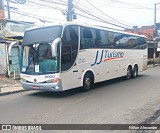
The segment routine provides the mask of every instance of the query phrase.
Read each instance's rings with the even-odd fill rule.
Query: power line
[[[38,0],[40,1],[50,3],[62,5],[65,5],[66,7],[67,3],[55,2],[56,1],[44,0]]]
[[[94,15],[98,13],[95,11],[95,12],[93,12],[93,8],[90,8],[88,6],[86,6],[86,4],[83,4],[83,5],[81,4],[83,2],[79,3],[79,8],[82,8],[82,9],[85,10],[83,9],[85,6],[88,10],[86,10],[87,13],[95,14]],[[110,19],[110,20],[107,20],[108,21],[112,23],[115,23],[116,22]],[[95,16],[99,16],[99,18],[104,18],[106,20],[107,19],[101,16],[99,16],[99,14]],[[82,7],[80,7],[81,5]],[[131,27],[130,25],[129,27]],[[82,8],[83,7],[83,8]],[[126,24],[125,24],[126,25]]]
[[[36,18],[36,19],[40,19],[42,17],[37,15],[35,16],[35,15],[32,15],[28,13],[24,13],[24,12],[16,12],[16,11],[11,11],[15,13],[20,14],[20,15],[24,15],[29,17]],[[47,18],[48,19],[54,20],[52,18]],[[42,4],[37,4],[39,5],[42,6]],[[63,21],[63,20],[60,20],[60,21]],[[104,22],[104,21],[101,21],[101,22]],[[35,2],[34,2],[35,3]],[[46,18],[46,17],[45,17]],[[56,20],[57,20],[57,19]]]
[[[45,19],[49,19],[44,21],[48,22],[54,22],[54,20],[57,21],[64,21],[62,20],[56,19],[45,17],[40,16],[27,13],[23,12],[16,11],[12,10],[14,11],[10,11],[16,14],[23,15],[27,16],[28,17],[40,20],[41,18]]]
[[[142,10],[146,11],[155,10],[153,9],[138,8],[126,6],[124,6],[118,5],[120,6],[116,5],[103,4],[103,5],[97,7],[103,7],[107,6],[111,7],[120,8],[126,10],[127,8],[127,12],[129,10],[137,11],[141,11],[139,10],[144,11]]]
[[[47,7],[53,9],[58,9],[56,10],[64,11],[64,10],[58,7],[53,7],[53,6],[40,3],[34,2],[30,0],[27,1],[33,4],[38,5],[42,7]]]
[[[93,7],[94,7],[94,11],[93,8],[89,8],[89,11],[88,11],[84,9],[89,7],[89,6],[87,7],[85,2],[85,4],[80,4],[83,2],[79,0],[76,1],[72,1],[75,3],[74,6],[75,7],[80,11],[84,13],[90,15],[87,17],[86,18],[99,22],[98,21],[103,23],[112,25],[118,27],[122,28],[126,28],[127,25],[127,27],[131,27],[133,26],[129,26],[129,25],[119,21],[112,17],[108,15],[99,9],[90,2],[87,0],[86,1],[87,3]],[[66,8],[67,2],[63,0],[60,1],[56,0],[38,0],[38,2],[33,0],[27,0],[29,1],[25,4],[28,5],[33,6],[35,7],[33,8],[38,7],[48,8],[60,11],[66,12]],[[126,2],[122,2],[117,0],[110,0],[110,3],[124,3]],[[98,15],[96,10],[97,10],[102,13],[101,14],[101,16],[99,13]],[[103,5],[103,3],[104,2],[104,4],[107,3],[102,0],[103,1],[98,1],[98,2],[102,2]],[[43,16],[36,16],[39,17],[35,19],[38,19],[42,17]],[[138,6],[139,7],[135,9],[138,9],[143,6]],[[82,17],[86,16],[81,14],[80,16]],[[50,19],[54,20],[52,18],[48,18],[46,19]],[[137,5],[134,4],[135,8]],[[60,21],[64,21],[62,20],[57,20]],[[83,6],[83,8],[81,7],[79,6]],[[145,10],[146,8],[145,6],[145,8],[143,7]],[[20,16],[20,12],[18,12],[19,14]],[[77,11],[76,14],[78,14],[79,15]],[[33,14],[29,14],[30,16]],[[108,18],[110,19],[106,19],[106,17]],[[35,16],[34,16],[32,17],[37,17]],[[91,16],[90,18],[88,17]],[[126,4],[128,4],[127,2]],[[26,14],[28,14],[27,12]],[[148,8],[147,9],[148,11]],[[91,18],[92,17],[94,18]]]
[[[152,8],[140,5],[139,3],[135,4],[136,3],[132,4],[134,3],[123,2],[118,0],[109,0],[112,2],[121,4],[134,7],[135,8],[143,9],[147,9],[151,10],[149,9],[153,10],[155,8]],[[105,0],[103,4],[102,2],[102,5],[106,4],[106,2]],[[153,4],[147,4],[151,6]],[[143,3],[143,5],[144,5],[144,4]]]
[[[40,5],[41,6],[46,6],[44,4],[31,1],[29,1],[29,2]],[[49,2],[50,2],[55,4],[56,2],[51,1],[53,2],[47,0],[43,0]],[[59,9],[59,8],[58,7],[58,9]],[[125,26],[126,26],[126,25],[125,24]]]
[[[108,17],[116,22],[118,22],[118,23],[128,27],[131,27],[127,25],[122,23],[111,17],[96,7],[91,3],[87,0],[86,0],[89,4],[93,6],[93,7],[104,15]]]
[[[81,5],[82,7],[74,5],[75,8],[77,8],[80,11],[87,14],[91,15],[91,14],[93,15],[94,14],[95,16],[99,16],[99,18],[101,18],[102,19],[103,17],[98,14],[97,14],[97,12],[90,11],[91,10],[90,8],[87,8],[85,5],[78,4]],[[106,18],[104,18],[105,20],[112,22],[112,20],[108,20]],[[88,10],[84,9],[86,7]],[[82,7],[84,7],[82,8]]]
[[[88,16],[77,13],[76,14],[78,15],[85,18],[95,21],[100,22],[104,24],[105,24],[107,23],[101,20],[90,17],[88,17]],[[121,30],[109,27],[102,26],[94,25],[96,26],[104,28],[105,28],[116,30],[123,31],[125,30]]]
[[[100,18],[101,17],[97,17],[97,16],[83,10],[77,6],[76,5],[77,9],[78,9],[83,12],[90,15],[90,16],[94,16],[93,17],[98,19],[104,22],[105,23],[110,24],[114,26],[122,28],[127,28],[122,26],[121,26],[110,22]]]
[[[126,28],[127,27],[121,26],[121,25],[115,24],[115,21],[112,20],[108,20],[105,18],[102,17],[102,16],[99,16],[99,14],[98,15],[96,15],[97,14],[97,12],[90,12],[91,8],[88,7],[88,6],[86,6],[86,4],[85,5],[84,4],[82,5],[82,3],[79,4],[79,6],[76,6],[74,5],[75,8],[76,8],[79,10],[84,13],[93,16],[93,17],[103,21],[104,22],[105,21],[105,23],[107,23],[107,24],[111,24],[111,25],[118,26],[119,27],[120,26],[122,28],[123,27],[123,28]],[[83,8],[87,8],[88,10],[83,9]],[[128,27],[131,27],[131,26],[128,26]],[[79,7],[82,6],[82,7]],[[82,7],[84,7],[82,8]],[[93,9],[93,8],[92,9]],[[126,25],[125,25],[126,26]]]

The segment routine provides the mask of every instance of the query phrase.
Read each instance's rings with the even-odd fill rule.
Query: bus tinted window
[[[118,44],[120,40],[120,38],[119,38],[121,34],[112,32],[108,32],[109,46],[111,48],[116,48],[116,44]]]
[[[141,37],[137,37],[137,42],[135,47],[133,48],[139,49],[143,49],[147,48],[147,44],[145,38]]]
[[[81,33],[80,31],[81,35],[81,42],[80,47],[81,49],[96,48],[100,48],[102,47],[101,32],[99,29],[95,29],[86,27],[81,27]]]
[[[102,46],[102,45],[101,42],[102,44],[101,39],[100,30],[98,29],[94,29],[95,33],[94,42],[95,48],[101,48]]]
[[[101,30],[100,32],[101,38],[101,42],[102,48],[109,48],[110,47],[108,37],[108,32],[106,31]]]
[[[51,27],[43,28],[39,28],[26,31],[23,39],[23,45],[29,45],[37,43],[41,43],[50,42],[54,41],[55,39],[60,37],[62,32],[62,26],[49,26]]]
[[[128,47],[126,48],[129,48],[134,49],[136,46],[137,41],[137,37],[135,36],[131,36],[131,34],[128,38]]]
[[[108,31],[97,29],[95,29],[87,27],[81,27],[81,31],[80,32],[81,38],[80,43],[81,41],[80,48],[81,49],[98,48],[107,48],[124,49],[145,49],[147,46],[146,42],[144,37],[141,37],[127,34],[115,32]]]
[[[70,69],[75,61],[76,57],[77,57],[78,49],[78,27],[76,26],[67,26],[64,30],[64,31],[62,39],[62,50],[61,55],[62,67],[62,71],[64,71]]]
[[[80,38],[81,36],[80,45],[80,49],[84,49],[93,48],[95,47],[94,44],[93,36],[95,36],[94,31],[90,28],[85,27],[81,27],[80,32]]]
[[[109,43],[109,47],[111,48],[122,49],[145,49],[147,46],[146,42],[144,37],[140,37],[126,34],[112,32],[108,32]]]

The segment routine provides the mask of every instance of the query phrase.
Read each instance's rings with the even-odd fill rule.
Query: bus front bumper
[[[54,92],[63,91],[61,82],[55,83],[35,83],[21,82],[22,85],[25,90],[37,90],[46,91],[50,91]]]

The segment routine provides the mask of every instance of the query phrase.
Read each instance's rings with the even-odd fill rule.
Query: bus
[[[87,91],[93,88],[95,83],[96,83],[124,76],[128,79],[137,77],[139,73],[147,69],[147,45],[145,36],[138,35],[103,27],[97,26],[92,26],[70,22],[67,22],[62,24],[52,25],[34,28],[27,30],[24,35],[22,46],[20,62],[21,76],[22,85],[24,89],[29,90],[34,90],[51,91],[55,92],[59,91],[63,91],[79,87],[81,87],[83,91]]]

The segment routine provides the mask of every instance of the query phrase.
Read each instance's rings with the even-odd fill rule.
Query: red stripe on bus
[[[111,60],[117,59],[120,58],[124,58],[122,57],[118,57],[116,58],[108,58],[103,61],[105,62]]]

